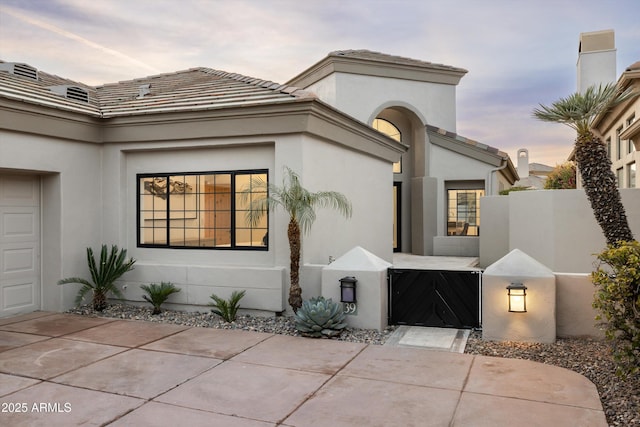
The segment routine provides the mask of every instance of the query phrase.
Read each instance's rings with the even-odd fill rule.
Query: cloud
[[[64,37],[91,49],[97,50],[101,53],[130,63],[140,68],[157,73],[161,71],[135,58],[129,56],[117,50],[112,49],[100,44],[87,39],[69,31],[63,29],[44,21],[22,13],[10,7],[6,7],[2,9],[4,13],[27,24],[38,28],[56,36]]]

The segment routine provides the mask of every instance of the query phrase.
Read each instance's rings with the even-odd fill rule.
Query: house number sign
[[[357,315],[357,303],[343,303],[343,311],[345,315]]]

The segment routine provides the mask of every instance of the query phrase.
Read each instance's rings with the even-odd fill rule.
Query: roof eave
[[[469,71],[452,67],[448,68],[430,64],[416,65],[370,60],[370,59],[335,56],[330,55],[288,81],[286,84],[306,88],[333,73],[341,73],[367,75],[376,77],[395,78],[407,80],[454,85],[458,84],[463,76]]]

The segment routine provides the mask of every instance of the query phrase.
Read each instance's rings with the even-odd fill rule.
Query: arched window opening
[[[380,132],[385,134],[393,139],[397,140],[398,142],[402,142],[402,136],[400,130],[394,125],[390,122],[384,119],[377,118],[373,120],[372,127]],[[393,173],[402,173],[402,165],[401,160],[393,164]]]

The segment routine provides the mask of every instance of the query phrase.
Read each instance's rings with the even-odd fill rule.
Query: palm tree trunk
[[[295,219],[291,218],[288,227],[288,235],[290,250],[290,288],[288,301],[293,310],[297,313],[297,311],[302,305],[301,289],[299,283],[299,267],[300,257],[301,235],[299,225]]]
[[[582,180],[582,184],[597,221],[602,229],[608,245],[616,247],[622,241],[630,241],[634,240],[621,199],[615,176],[612,170],[612,164],[604,145],[594,134],[590,133],[585,135],[579,135],[576,141],[576,147],[575,156]]]

